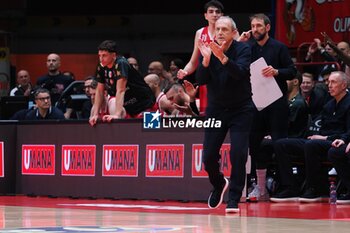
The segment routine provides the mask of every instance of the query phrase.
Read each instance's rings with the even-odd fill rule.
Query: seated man
[[[159,110],[160,113],[167,115],[172,115],[170,114],[174,111],[174,107],[172,104],[167,98],[165,94],[161,89],[160,84],[160,79],[158,75],[156,74],[148,74],[148,75],[144,77],[145,82],[148,84],[155,96],[156,100],[154,111]]]
[[[16,83],[17,81],[17,86],[15,87],[11,90],[9,95],[12,96],[29,96],[31,92],[32,88],[29,72],[25,70],[20,70],[17,74]]]
[[[88,96],[89,100],[86,100],[83,104],[81,114],[81,118],[84,119],[89,119],[93,103],[91,97],[92,93],[94,93],[96,92],[97,84],[98,84],[95,77],[93,76],[89,76],[85,79],[84,84],[84,90],[86,95]]]
[[[301,138],[291,138],[281,139],[276,142],[274,146],[280,179],[282,187],[278,193],[269,200],[277,202],[288,201],[293,201],[298,200],[302,202],[312,202],[321,201],[322,194],[328,194],[328,176],[327,171],[322,171],[321,160],[327,160],[328,150],[333,146],[338,147],[350,141],[350,95],[347,91],[347,77],[344,72],[339,71],[332,72],[329,78],[329,92],[333,99],[328,102],[324,107],[321,113],[321,118],[322,124],[318,135],[310,135],[307,139]],[[305,157],[306,188],[304,193],[299,197],[300,188],[297,185],[292,173],[292,156],[301,157]]]
[[[34,96],[36,107],[27,113],[24,119],[25,120],[37,120],[56,119],[65,119],[63,112],[59,109],[51,105],[51,99],[49,90],[42,88],[38,88],[34,94]]]
[[[184,82],[185,87],[182,85],[178,83],[174,83],[169,85],[164,91],[168,100],[171,102],[175,109],[174,110],[171,114],[173,116],[198,116],[199,114],[198,108],[197,108],[194,97],[197,90],[198,89],[195,89],[191,83],[187,81],[188,82]],[[185,90],[189,90],[188,92]]]
[[[302,76],[300,72],[297,72],[297,75],[291,80],[287,80],[288,94],[289,111],[288,126],[288,138],[302,138],[306,136],[307,125],[308,121],[308,110],[306,102],[300,92],[300,85],[302,81]],[[269,200],[268,195],[266,188],[266,175],[268,166],[274,159],[273,140],[272,142],[271,136],[266,136],[262,142],[260,148],[259,152],[256,157],[256,173],[258,184],[248,195],[248,199],[251,201],[262,201]],[[254,176],[251,177],[255,178]]]
[[[110,116],[114,116],[116,113],[116,98],[109,95],[108,94],[106,90],[105,89],[104,93],[100,109],[98,113],[98,119],[104,121],[110,121],[108,120]],[[92,106],[94,105],[96,94],[96,87],[93,83],[97,81],[95,80],[93,80],[92,85],[89,92],[91,98],[91,102]],[[92,108],[91,111],[92,113]]]
[[[85,100],[82,104],[80,111],[79,111],[72,106],[72,103],[68,100],[66,111],[64,114],[66,119],[76,118],[79,119],[89,119],[91,111],[92,106],[91,97],[91,93],[90,93],[92,89],[96,90],[97,84],[96,78],[93,76],[87,76],[84,81],[84,84],[83,89],[85,94],[88,98],[88,100]]]

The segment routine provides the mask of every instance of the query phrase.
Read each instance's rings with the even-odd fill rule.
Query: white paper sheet
[[[255,104],[258,110],[260,111],[271,104],[278,99],[283,95],[276,81],[273,77],[264,77],[262,74],[262,69],[267,67],[267,63],[263,57],[262,57],[250,64],[251,79],[252,91],[253,95],[252,97]]]

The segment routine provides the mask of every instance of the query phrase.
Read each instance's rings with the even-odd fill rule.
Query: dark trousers
[[[230,134],[231,147],[230,152],[231,171],[230,178],[229,199],[238,203],[240,200],[245,183],[246,172],[245,165],[247,160],[249,140],[249,134],[253,117],[254,103],[250,101],[248,103],[238,108],[231,109],[227,109],[208,107],[206,115],[207,118],[214,118],[222,121],[222,126],[218,129],[207,128],[205,132],[203,148],[203,162],[205,166],[205,169],[208,174],[210,183],[216,188],[218,188],[222,185],[224,181],[222,172],[220,170],[220,161],[221,157],[219,153],[221,147],[229,130]]]
[[[319,192],[323,193],[325,188],[327,184],[327,173],[322,168],[322,161],[326,161],[327,159],[328,150],[331,148],[331,141],[325,140],[313,140],[293,138],[287,138],[276,141],[274,146],[280,179],[283,186],[291,186],[295,185],[295,181],[292,172],[293,161],[298,160],[305,159],[305,167],[306,183],[307,187],[312,187],[319,191]]]
[[[345,153],[345,151],[347,144],[345,144],[338,148],[332,147],[328,152],[328,157],[329,159],[333,164],[336,170],[338,175],[342,182],[342,183],[346,188],[349,193],[350,191],[350,153]]]
[[[252,176],[256,176],[256,162],[260,152],[261,147],[261,143],[263,139],[266,135],[271,135],[272,141],[274,142],[279,139],[287,137],[288,133],[288,119],[289,113],[288,102],[287,98],[283,96],[269,106],[264,109],[260,111],[255,110],[253,123],[250,135],[249,152],[251,156],[252,162],[252,166],[250,172]]]

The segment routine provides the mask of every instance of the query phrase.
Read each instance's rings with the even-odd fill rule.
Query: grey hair
[[[347,74],[345,72],[341,71],[334,71],[330,73],[332,74],[330,75],[338,75],[340,77],[341,81],[347,83],[348,86],[349,84],[349,78]]]
[[[331,74],[335,74],[339,75],[342,80],[345,81],[348,79],[348,78],[345,72],[341,71],[334,71],[332,72],[331,73]]]
[[[235,30],[237,29],[235,21],[230,17],[228,16],[221,16],[218,20],[222,19],[226,19],[230,21],[232,26],[232,29]]]

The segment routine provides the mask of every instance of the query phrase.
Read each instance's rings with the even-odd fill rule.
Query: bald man
[[[159,61],[153,61],[149,64],[148,69],[148,74],[156,74],[159,76],[160,80],[160,87],[162,91],[171,83],[172,83],[171,78],[171,74],[164,70],[164,68],[163,64]]]
[[[54,53],[47,55],[46,65],[48,70],[48,73],[38,78],[37,82],[36,84],[41,87],[49,90],[52,100],[52,105],[56,105],[55,104],[64,90],[66,89],[73,80],[72,78],[61,73],[59,69],[61,65],[61,59],[59,55]]]
[[[174,107],[170,101],[167,98],[164,92],[161,90],[160,85],[160,79],[158,75],[156,74],[148,74],[148,75],[144,77],[145,82],[148,84],[154,94],[156,99],[156,103],[157,107],[161,113],[168,114],[166,115],[171,115],[175,108]]]

